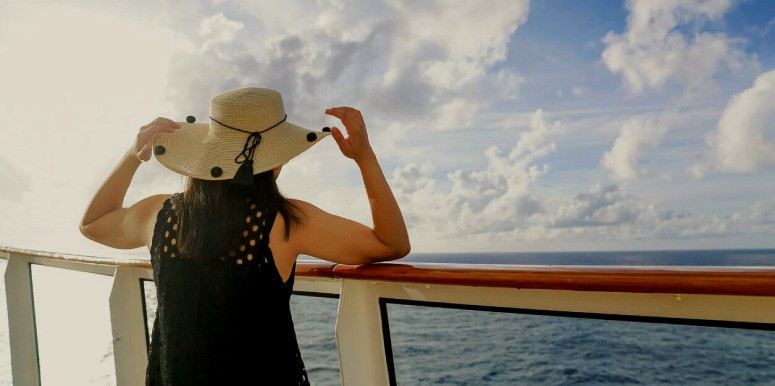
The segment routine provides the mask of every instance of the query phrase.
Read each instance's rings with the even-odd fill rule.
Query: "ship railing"
[[[336,326],[336,340],[342,385],[396,385],[388,319],[388,305],[396,304],[524,313],[541,315],[639,321],[771,330],[775,329],[775,268],[761,267],[628,267],[596,266],[537,266],[445,264],[411,264],[391,263],[357,266],[312,262],[299,262],[296,269],[295,293],[339,298]],[[0,247],[0,258],[8,259],[5,275],[12,369],[14,385],[40,385],[40,375],[31,266],[38,265],[113,277],[109,302],[116,381],[118,385],[143,385],[147,358],[148,331],[142,283],[153,278],[148,260],[89,257]]]

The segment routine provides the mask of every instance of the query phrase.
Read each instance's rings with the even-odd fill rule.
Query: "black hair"
[[[278,189],[273,169],[265,172],[254,175],[252,186],[247,187],[234,183],[230,180],[208,180],[189,178],[186,189],[175,203],[180,224],[178,248],[182,254],[200,261],[213,259],[230,249],[236,249],[240,239],[240,227],[244,225],[245,203],[247,198],[272,212],[278,212],[284,220],[284,239],[288,241],[292,229],[302,222],[299,208],[285,198]]]

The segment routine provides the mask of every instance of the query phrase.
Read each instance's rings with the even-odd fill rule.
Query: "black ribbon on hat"
[[[281,121],[270,127],[261,131],[253,132],[242,130],[225,124],[211,117],[210,119],[227,128],[248,134],[243,150],[235,158],[235,163],[241,164],[234,176],[232,182],[243,186],[252,186],[253,180],[253,159],[256,148],[261,143],[261,133],[265,132],[281,124],[288,118],[286,114]]]

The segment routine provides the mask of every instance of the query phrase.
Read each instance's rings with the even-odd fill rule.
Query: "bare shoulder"
[[[310,212],[317,211],[321,210],[320,209],[314,205],[308,202],[302,200],[294,199],[288,199],[288,203],[289,201],[293,206],[301,211],[302,211],[303,216]]]
[[[139,201],[133,206],[139,208],[137,209],[143,212],[146,212],[146,214],[155,214],[159,212],[162,208],[165,201],[173,196],[172,194],[157,194],[145,198]]]
[[[174,195],[170,194],[156,194],[142,199],[131,207],[137,211],[138,222],[144,223],[144,237],[146,245],[150,247],[156,223],[157,215],[162,209],[165,201],[169,199]]]
[[[293,206],[299,210],[301,217],[301,226],[305,227],[320,220],[325,218],[325,216],[330,216],[330,214],[324,210],[308,202],[302,200],[294,199],[287,199]]]
[[[306,201],[295,199],[288,199],[289,203],[297,210],[301,221],[293,226],[291,232],[291,243],[297,248],[304,248],[300,245],[306,244],[309,234],[313,234],[317,231],[321,223],[325,221],[325,217],[328,213],[316,206]],[[284,219],[279,214],[275,223],[284,226]]]
[[[157,203],[161,205],[168,199],[172,198],[175,194],[164,193],[166,194],[158,194],[149,196],[140,201],[140,202],[144,202],[144,201],[152,203]]]

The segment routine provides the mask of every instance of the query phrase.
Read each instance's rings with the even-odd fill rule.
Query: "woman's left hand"
[[[139,160],[144,162],[149,160],[151,158],[152,146],[152,141],[156,134],[161,133],[173,133],[181,126],[170,119],[159,117],[148,124],[141,127],[135,141],[133,148],[134,153]]]
[[[346,138],[338,127],[331,127],[331,133],[339,147],[343,155],[358,162],[365,157],[373,156],[373,151],[370,145],[364,120],[360,111],[351,107],[344,106],[326,109],[325,114],[338,118],[343,124],[348,136]]]

